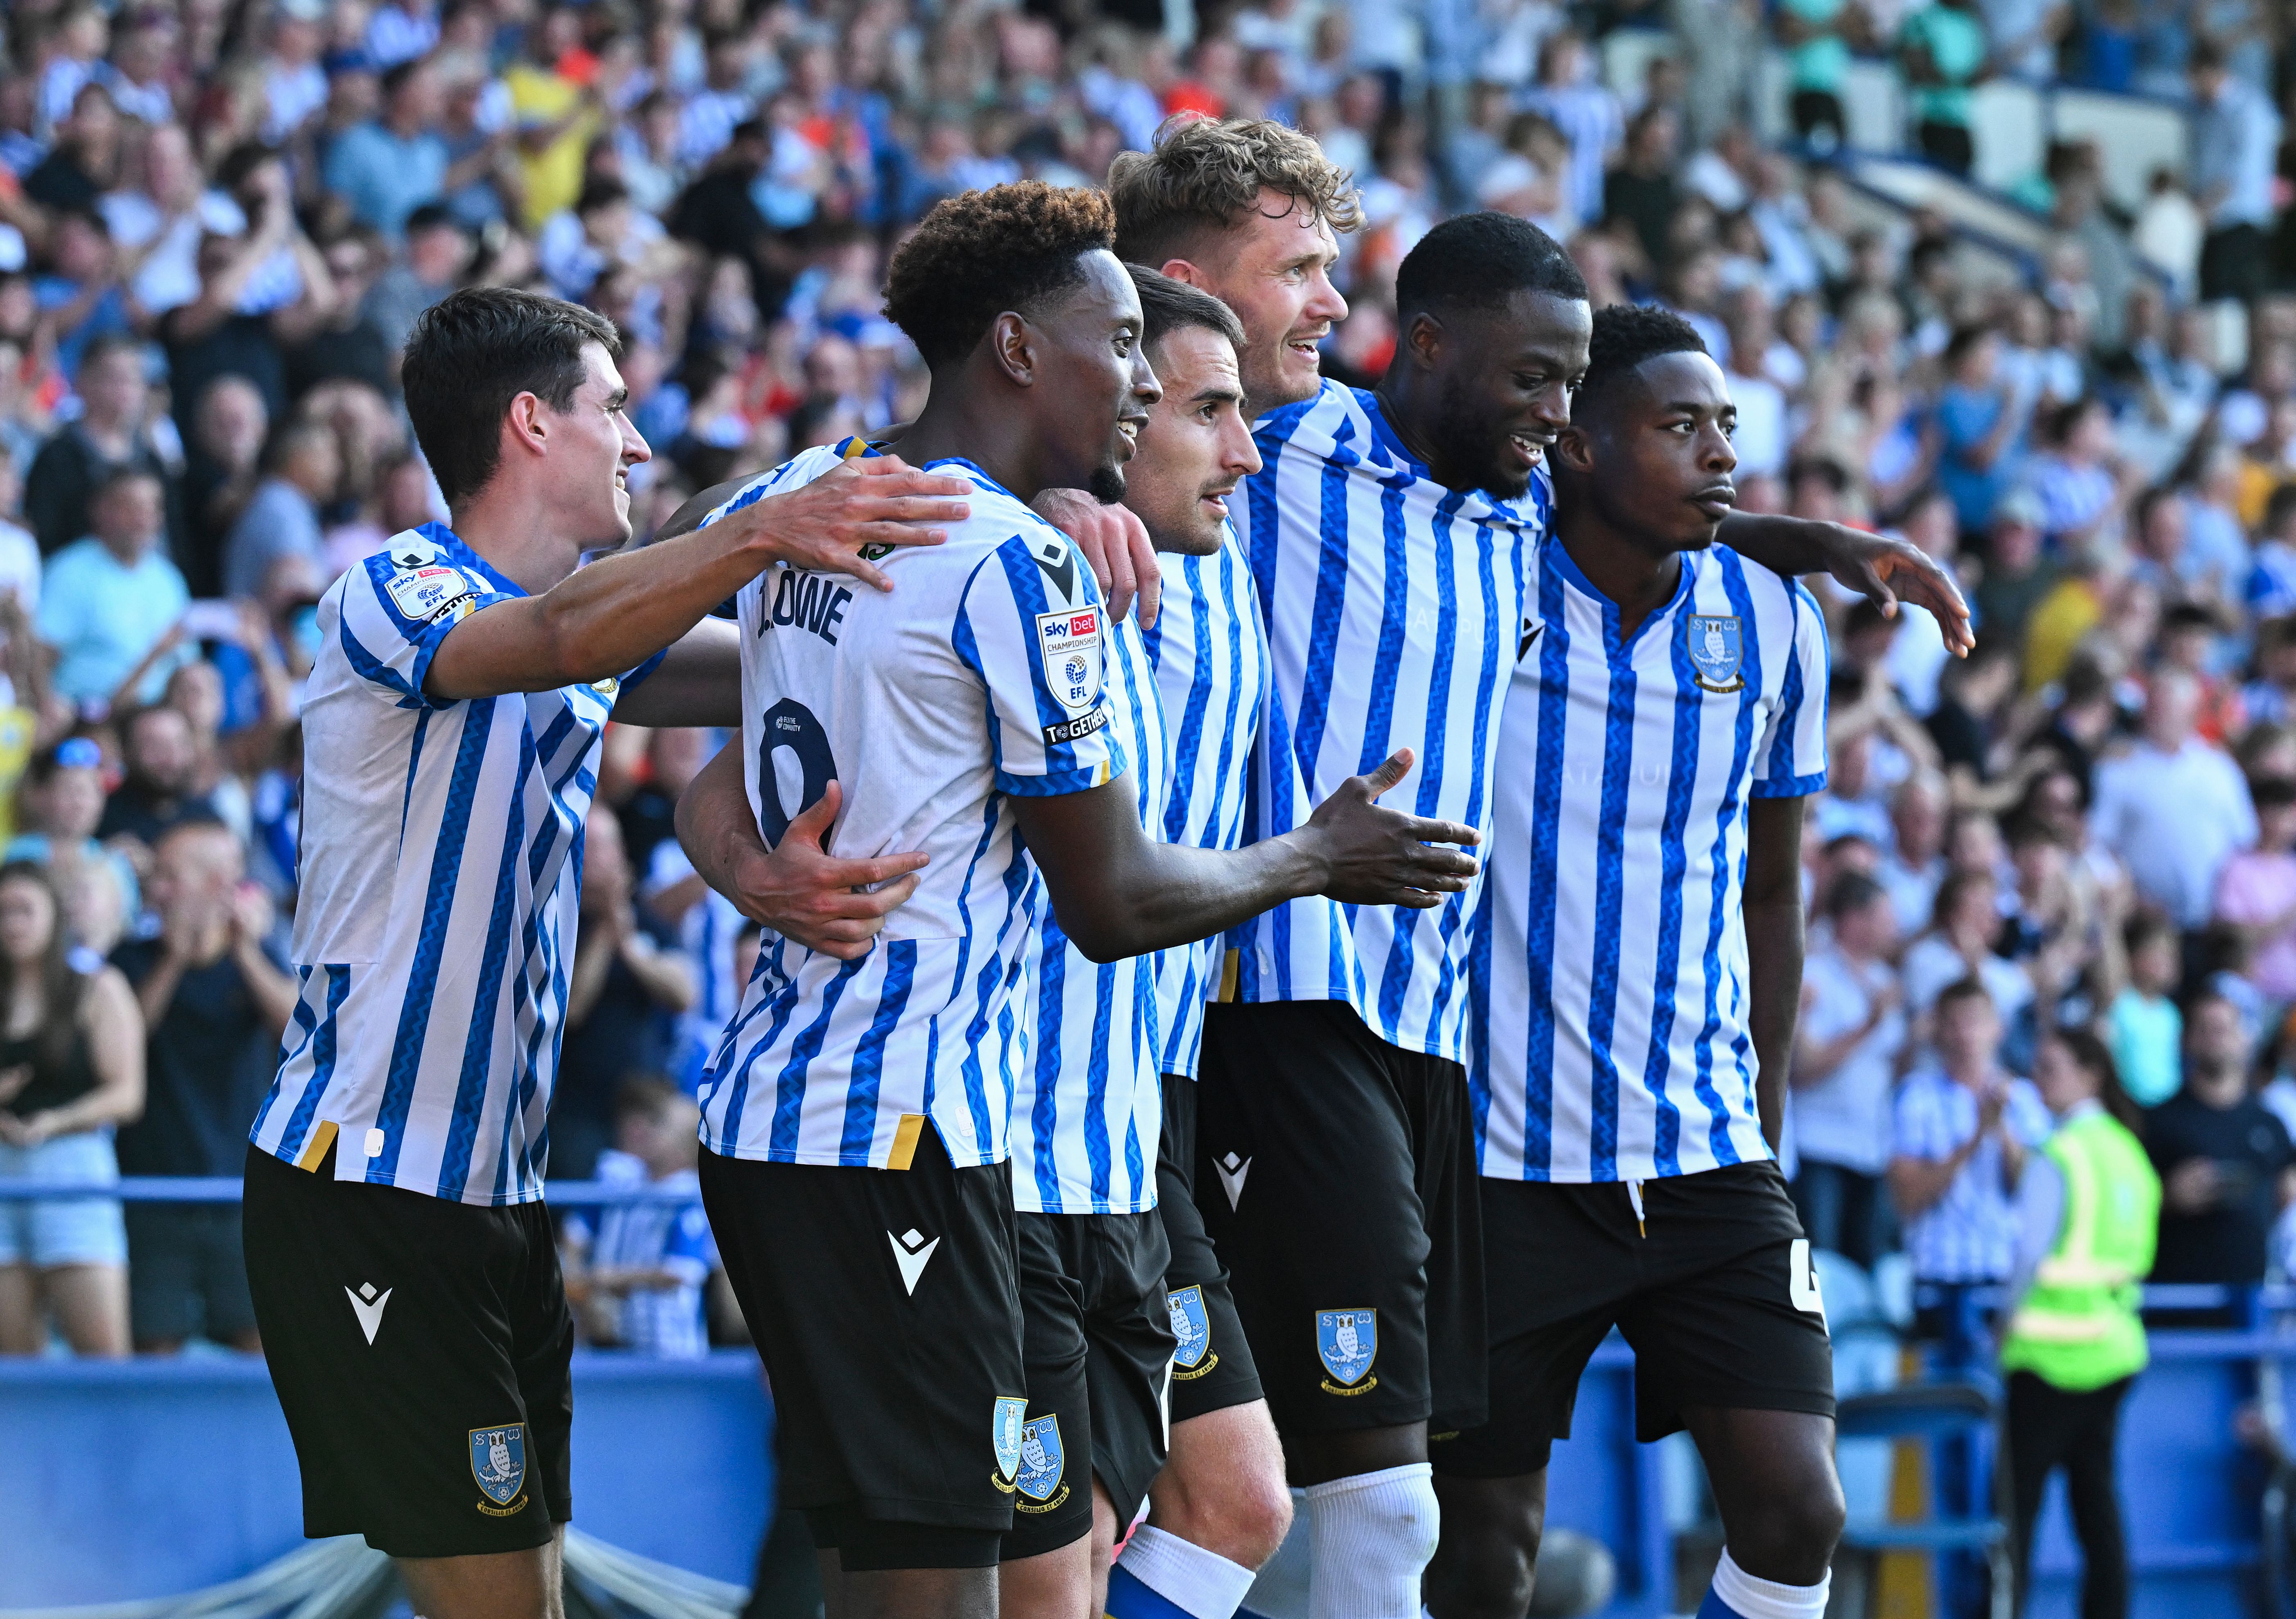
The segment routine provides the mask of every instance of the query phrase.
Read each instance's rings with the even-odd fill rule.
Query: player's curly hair
[[[935,205],[890,260],[885,292],[885,314],[914,341],[929,366],[937,368],[968,357],[1001,312],[1027,313],[1030,306],[1085,279],[1079,260],[1089,251],[1112,249],[1115,217],[1107,195],[1098,191],[1022,181],[950,196]]]
[[[1661,308],[1614,303],[1594,312],[1588,367],[1578,393],[1579,409],[1647,360],[1661,355],[1678,352],[1708,353],[1709,349],[1695,328],[1679,315]]]
[[[1232,229],[1257,205],[1262,188],[1287,195],[1342,234],[1358,229],[1364,222],[1352,176],[1331,163],[1315,140],[1287,126],[1267,119],[1235,120],[1183,113],[1169,119],[1157,131],[1152,152],[1120,153],[1111,164],[1107,185],[1115,207],[1121,257],[1153,267],[1201,251],[1201,240]]]

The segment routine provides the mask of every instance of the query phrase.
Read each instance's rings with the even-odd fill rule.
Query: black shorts
[[[1830,1343],[1808,1245],[1776,1164],[1765,1161],[1644,1182],[1641,1231],[1625,1183],[1555,1183],[1486,1179],[1481,1182],[1491,1327],[1490,1421],[1453,1435],[1434,1435],[1430,1455],[1438,1472],[1473,1477],[1512,1477],[1546,1467],[1554,1440],[1567,1437],[1581,1373],[1614,1324],[1635,1350],[1637,1437],[1647,1443],[1682,1428],[1685,1406],[1834,1414]]]
[[[1275,1424],[1282,1433],[1341,1432],[1431,1421],[1439,1428],[1462,1428],[1484,1420],[1487,1360],[1478,1178],[1464,1071],[1459,1064],[1381,1040],[1344,1002],[1296,1001],[1208,1007],[1199,1085],[1198,1211],[1234,1276],[1235,1300]]]
[[[1093,1477],[1098,1478],[1123,1524],[1136,1512],[1168,1452],[1168,1384],[1175,1347],[1163,1287],[1169,1254],[1160,1219],[1152,1212],[1139,1214],[1020,1214],[1018,1247],[1029,1401],[1021,1465],[1013,1481],[1013,1526],[1004,1538],[1000,1557],[1007,1562],[1058,1549],[1091,1533]],[[1079,1444],[1089,1450],[1088,1469],[1074,1467]]]
[[[254,1306],[249,1290],[242,1229],[242,1211],[239,1207],[129,1204],[125,1210],[129,1251],[130,1312],[133,1336],[138,1344],[177,1342],[202,1335],[218,1342],[229,1342],[255,1326]]]
[[[1162,1124],[1158,1166],[1158,1213],[1164,1227],[1171,1255],[1165,1279],[1172,1328],[1177,1339],[1169,1405],[1172,1423],[1262,1399],[1261,1385],[1236,1308],[1229,1279],[1195,1203],[1192,1172],[1196,1155],[1197,1084],[1191,1076],[1162,1075]]]
[[[940,1566],[993,1566],[999,1536],[1010,1526],[1026,1396],[1010,1165],[953,1167],[936,1130],[925,1130],[907,1171],[747,1161],[701,1151],[701,1189],[725,1267],[773,1384],[783,1500],[808,1514],[820,1545],[843,1545],[845,1518],[972,1532]]]
[[[540,1201],[497,1208],[469,1205],[402,1189],[335,1179],[332,1147],[315,1171],[305,1171],[251,1146],[246,1161],[243,1231],[248,1279],[268,1366],[300,1462],[307,1538],[362,1533],[372,1547],[398,1557],[434,1557],[519,1551],[545,1544],[570,1516],[570,1355],[574,1336],[548,1210]]]

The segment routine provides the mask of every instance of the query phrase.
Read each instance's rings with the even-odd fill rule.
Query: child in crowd
[[[616,1101],[616,1147],[600,1154],[595,1177],[604,1186],[690,1194],[689,1197],[623,1204],[569,1214],[562,1243],[567,1291],[591,1342],[667,1357],[698,1357],[709,1352],[707,1286],[720,1264],[700,1196],[697,1167],[699,1111],[694,1100],[664,1078],[639,1075],[624,1081]]]

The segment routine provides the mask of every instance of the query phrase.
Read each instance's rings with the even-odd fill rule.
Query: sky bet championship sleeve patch
[[[440,563],[404,569],[392,574],[385,586],[400,616],[415,622],[430,622],[452,610],[467,612],[475,589],[469,577],[458,568]]]
[[[1046,680],[1051,694],[1070,718],[1042,729],[1046,744],[1068,744],[1103,729],[1110,721],[1101,701],[1105,682],[1101,609],[1095,604],[1076,609],[1036,614],[1035,624]]]

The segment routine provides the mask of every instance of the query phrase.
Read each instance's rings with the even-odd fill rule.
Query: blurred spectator
[[[283,557],[298,557],[316,567],[323,562],[324,547],[319,516],[321,505],[334,497],[343,472],[338,440],[332,428],[317,422],[292,423],[275,436],[266,457],[268,473],[257,486],[226,541],[223,557],[223,590],[228,596],[256,597],[275,565]]]
[[[377,276],[365,300],[365,310],[387,346],[393,352],[403,349],[418,315],[452,291],[470,262],[472,246],[463,228],[443,207],[419,207],[407,216],[405,255]]]
[[[2201,695],[2197,681],[2181,671],[2165,671],[2153,679],[2146,695],[2141,738],[2127,754],[2103,761],[2096,768],[2093,824],[2097,841],[2128,867],[2140,896],[2161,907],[2179,927],[2194,930],[2207,923],[2218,873],[2234,852],[2254,842],[2257,828],[2247,785],[2226,753],[2194,734]]]
[[[119,1178],[111,1128],[136,1118],[144,1105],[144,1030],[135,997],[116,968],[77,954],[64,933],[56,892],[41,867],[12,861],[0,871],[0,1177],[102,1186]],[[38,1354],[46,1345],[50,1324],[76,1354],[116,1357],[129,1352],[127,1251],[120,1204],[111,1198],[78,1198],[58,1202],[12,1201],[0,1205],[0,1354]]]
[[[27,474],[24,491],[25,514],[44,553],[54,553],[93,532],[92,506],[95,492],[119,471],[134,471],[149,475],[163,496],[174,486],[168,465],[152,444],[144,418],[148,398],[141,346],[123,335],[93,341],[83,357],[78,382],[82,414],[45,443]]]
[[[2282,120],[2266,93],[2229,72],[2220,45],[2204,37],[2195,45],[2188,63],[2195,111],[2193,130],[2193,184],[2208,226],[2199,263],[2199,296],[2203,300],[2254,298],[2263,291],[2269,270],[2269,234],[2274,223],[2273,192]]]
[[[1869,1270],[1888,1249],[1890,1223],[1882,1178],[1889,1163],[1890,1097],[1907,1039],[1903,991],[1889,959],[1896,946],[1896,921],[1890,895],[1874,880],[1850,871],[1836,878],[1822,901],[1826,936],[1808,955],[1791,1081],[1790,1104],[1798,1165],[1791,1189],[1805,1230],[1814,1245],[1836,1252]]]
[[[2213,913],[2217,922],[2240,929],[2243,941],[2254,953],[2248,976],[2268,999],[2283,1007],[2296,1004],[2296,780],[2268,778],[2252,784],[2251,792],[2258,827],[2256,848],[2233,856],[2218,875]]]
[[[2258,1283],[2266,1276],[2267,1240],[2276,1214],[2296,1196],[2296,1151],[2278,1117],[2251,1091],[2248,1040],[2235,1007],[2211,994],[2187,1007],[2186,1067],[2182,1090],[2149,1113],[2145,1143],[2165,1188],[2159,1253],[2152,1278],[2161,1282]]]
[[[2014,1194],[2027,1153],[2050,1132],[2048,1113],[2030,1081],[2004,1073],[1995,1059],[2002,1022],[1980,981],[1972,978],[1950,985],[1939,998],[1936,1013],[1937,1061],[1910,1072],[1895,1097],[1889,1183],[1898,1215],[1906,1224],[1906,1246],[1918,1280],[1947,1284],[1997,1283],[2011,1275],[2015,1249]]]
[[[2184,976],[2184,960],[2177,931],[2165,917],[2142,912],[2126,924],[2123,935],[2127,981],[2107,1005],[2104,1028],[2123,1089],[2139,1106],[2154,1107],[2174,1094],[2182,1083],[2183,1014],[2173,998]]]
[[[243,1165],[247,1134],[273,1077],[279,1040],[297,1004],[297,984],[268,938],[275,925],[269,900],[246,882],[242,842],[221,824],[181,822],[156,842],[150,891],[159,932],[119,946],[112,960],[135,991],[146,1029],[146,1099],[143,1118],[119,1135],[120,1169],[129,1174],[229,1177]],[[128,1210],[131,1318],[137,1352],[171,1353],[200,1335],[250,1352],[259,1349],[244,1272],[237,1205],[145,1205]]]
[[[89,535],[55,552],[46,567],[37,623],[39,634],[59,654],[53,682],[59,695],[70,702],[97,704],[154,695],[174,662],[192,653],[176,634],[190,596],[182,574],[162,552],[164,501],[160,480],[152,473],[130,467],[112,471],[97,489],[91,502]]]
[[[442,104],[435,71],[421,60],[406,60],[383,74],[381,114],[341,134],[329,146],[323,172],[326,186],[343,199],[357,219],[391,237],[398,236],[415,208],[439,201],[460,182],[450,170],[447,144],[436,129]]]
[[[147,850],[154,849],[165,833],[184,823],[218,822],[222,819],[210,796],[199,792],[196,778],[200,763],[192,721],[176,708],[162,705],[136,710],[123,726],[124,781],[109,797],[96,835],[107,841],[127,839]]]
[[[1902,72],[1912,87],[1916,143],[1923,157],[1955,175],[1967,175],[1975,153],[1971,131],[1971,86],[1985,65],[1988,47],[1984,26],[1975,13],[1975,0],[1939,0],[1907,15],[1899,36],[1898,58]]]
[[[568,1296],[579,1309],[586,1335],[592,1343],[664,1357],[692,1358],[706,1354],[709,1346],[705,1288],[720,1264],[701,1197],[697,1169],[699,1109],[693,1099],[664,1079],[641,1074],[624,1081],[614,1099],[615,1147],[601,1153],[594,1177],[604,1185],[689,1192],[690,1199],[623,1204],[569,1214],[563,1226]]]
[[[20,792],[20,829],[0,853],[0,862],[35,862],[46,869],[62,906],[66,931],[73,943],[105,956],[143,908],[137,873],[123,854],[100,842],[94,835],[106,809],[102,752],[94,740],[73,736],[36,754],[29,762]]]
[[[634,903],[636,886],[618,823],[610,809],[599,803],[590,812],[585,842],[580,934],[567,990],[567,1031],[553,1113],[553,1163],[558,1173],[586,1179],[612,1138],[615,1089],[629,1073],[667,1072],[675,1057],[676,1019],[696,998],[694,970],[668,930]]]

